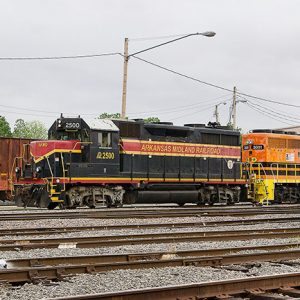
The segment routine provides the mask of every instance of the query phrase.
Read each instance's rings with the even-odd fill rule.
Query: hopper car
[[[19,163],[18,158],[22,158],[23,163],[27,163],[30,159],[29,143],[34,140],[28,139],[14,138],[0,137],[0,200],[11,200],[13,187],[13,182],[16,178],[15,177],[15,170],[14,166],[18,168],[20,161]]]

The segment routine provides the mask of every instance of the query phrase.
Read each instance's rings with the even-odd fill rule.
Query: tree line
[[[17,119],[14,124],[13,129],[11,128],[9,123],[4,116],[0,116],[0,137],[28,138],[31,139],[47,139],[47,129],[44,124],[40,121],[25,121],[22,119]],[[100,114],[98,118],[103,119],[118,119],[121,117],[119,113],[105,113]],[[156,117],[149,117],[144,119],[144,123],[153,123],[161,121]]]
[[[15,121],[13,129],[12,130],[9,123],[4,116],[0,116],[0,137],[10,137],[19,138],[40,139],[46,139],[47,137],[47,129],[43,123],[39,121],[25,121],[22,119],[18,119]]]

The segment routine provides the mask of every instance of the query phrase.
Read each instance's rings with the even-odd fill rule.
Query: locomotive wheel
[[[18,195],[14,197],[14,201],[16,205],[16,206],[20,207],[24,207],[24,203],[22,199],[22,196],[20,195]]]
[[[208,203],[210,206],[213,206],[215,202],[216,204],[218,202],[218,198],[217,194],[212,194],[210,197],[210,199]]]
[[[112,201],[110,196],[106,195],[104,196],[105,198],[105,203],[107,207],[107,208],[111,208],[112,206]]]
[[[228,194],[227,205],[230,206],[234,205],[234,202],[230,194],[229,196]]]
[[[51,205],[51,199],[50,201],[49,193],[45,190],[41,192],[39,199],[36,200],[37,206],[37,207],[44,208],[49,208],[50,203]]]

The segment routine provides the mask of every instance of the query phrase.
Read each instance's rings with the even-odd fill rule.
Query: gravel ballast
[[[69,238],[86,237],[95,237],[110,236],[131,235],[160,233],[189,232],[211,232],[226,231],[253,230],[257,230],[262,229],[262,224],[257,224],[255,225],[248,225],[226,226],[220,226],[208,227],[202,226],[198,227],[192,226],[194,227],[167,228],[139,229],[132,229],[110,230],[87,230],[72,232],[66,232],[58,234],[45,235],[41,234],[29,235],[28,236],[24,235],[6,235],[0,237],[0,245],[2,240],[32,240],[37,239],[58,238],[64,238],[71,237]],[[289,229],[294,228],[300,228],[300,222],[284,223],[275,223],[263,224],[263,229],[281,229],[285,228]]]
[[[173,267],[138,270],[118,270],[91,275],[87,274],[82,274],[60,282],[54,282],[49,285],[39,284],[26,284],[18,287],[0,286],[0,300],[31,299],[44,299],[82,294],[110,292],[144,288],[222,280],[248,277],[253,276],[271,275],[299,271],[299,266],[292,266],[276,263],[257,263],[247,272],[226,269],[226,267],[217,268],[203,267]],[[206,231],[204,232],[217,231],[246,230],[288,228],[300,228],[300,222],[289,222],[267,223],[268,220],[279,218],[300,218],[300,214],[266,214],[260,215],[240,216],[220,216],[212,217],[206,216],[158,218],[94,219],[57,219],[50,219],[19,221],[0,221],[0,229],[7,229],[46,228],[62,228],[88,226],[132,225],[141,224],[156,224],[160,223],[169,224],[198,222],[202,225],[198,227],[171,228],[105,230],[93,230],[46,235],[41,234],[22,236],[9,235],[0,237],[0,245],[2,240],[15,239],[25,240],[70,237],[91,237],[96,236],[183,232]],[[95,248],[37,249],[19,251],[16,246],[16,251],[4,251],[0,253],[0,259],[36,258],[43,257],[74,256],[101,255],[123,254],[153,252],[169,252],[226,248],[234,249],[240,247],[286,244],[299,244],[300,249],[300,238],[283,238],[279,239],[261,239],[241,241],[236,240],[228,241],[193,242],[134,245]],[[248,219],[266,220],[266,223],[251,225],[242,225],[210,227],[206,226],[206,222],[241,220],[250,220]],[[245,250],[240,253],[254,253],[258,251]]]
[[[54,248],[34,249],[23,251],[2,251],[0,259],[8,259],[28,258],[48,257],[65,256],[76,256],[99,255],[125,254],[130,253],[162,252],[168,252],[198,250],[225,248],[234,248],[250,246],[262,246],[282,244],[290,244],[299,243],[300,248],[300,238],[288,238],[286,239],[262,239],[242,241],[235,240],[231,241],[193,242],[176,243],[154,244],[130,245],[110,247],[92,248],[76,248],[62,249]]]
[[[97,226],[126,225],[149,224],[170,224],[198,222],[202,222],[204,226],[206,222],[229,221],[241,220],[240,221],[252,219],[259,220],[264,220],[280,218],[300,218],[300,214],[262,214],[264,215],[242,216],[243,217],[235,216],[218,216],[214,217],[204,216],[185,217],[155,218],[139,218],[111,219],[92,219],[88,218],[68,219],[63,219],[55,218],[51,219],[31,220],[26,220],[0,221],[0,229],[11,229],[42,228],[49,227],[53,228],[64,227]]]
[[[1,300],[11,300],[20,299],[25,300],[38,299],[42,299],[83,294],[88,294],[108,292],[121,291],[132,289],[137,289],[166,286],[171,285],[186,284],[233,279],[242,278],[252,276],[273,275],[277,274],[298,272],[299,267],[267,263],[262,263],[250,269],[247,273],[243,272],[228,270],[222,268],[200,267],[173,267],[142,270],[119,270],[91,275],[85,274],[72,277],[67,281],[59,282],[54,285],[46,286],[42,284],[28,284],[16,289],[3,286]]]

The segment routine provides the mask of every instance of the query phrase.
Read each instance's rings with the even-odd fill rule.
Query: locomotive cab
[[[85,121],[79,117],[77,118],[67,118],[61,117],[53,124],[49,130],[49,136],[50,142],[55,140],[60,146],[55,150],[58,152],[63,152],[64,160],[64,166],[60,169],[66,168],[70,180],[74,177],[86,178],[86,180],[94,177],[105,176],[115,176],[119,174],[119,129],[111,120],[101,119],[96,119],[92,121]],[[70,145],[62,148],[68,149],[68,154],[65,153],[58,148],[62,145]]]

